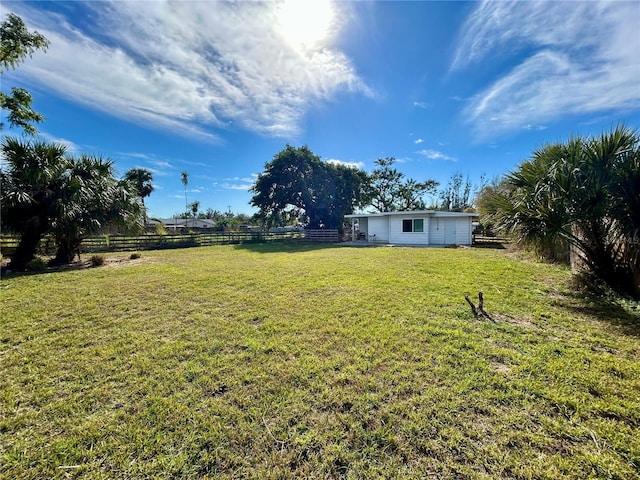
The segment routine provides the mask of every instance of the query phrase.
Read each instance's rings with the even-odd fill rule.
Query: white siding
[[[396,215],[388,217],[390,224],[390,236],[389,241],[394,244],[417,245],[425,245],[429,243],[429,239],[428,228],[429,222],[426,215],[412,215],[409,213],[405,216]],[[402,232],[402,221],[406,219],[417,219],[419,218],[423,219],[424,228],[424,232]]]
[[[368,219],[369,225],[368,237],[369,241],[382,242],[389,242],[389,238],[388,217],[371,217]]]

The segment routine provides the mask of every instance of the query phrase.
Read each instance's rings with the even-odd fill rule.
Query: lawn
[[[640,314],[637,303],[584,299],[571,291],[569,270],[520,258],[507,251],[480,249],[318,247],[286,244],[212,247],[144,252],[139,260],[128,260],[125,254],[107,255],[124,261],[100,267],[4,278],[0,283],[0,477],[8,479],[73,478],[258,478],[262,479],[327,478],[487,479],[640,478]],[[484,291],[485,308],[495,321],[474,318],[463,294]]]

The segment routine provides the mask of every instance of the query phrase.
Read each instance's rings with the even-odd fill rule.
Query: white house
[[[423,211],[408,211],[344,215],[352,224],[352,240],[365,240],[370,243],[379,243],[405,245],[472,245],[472,219],[477,218],[477,213],[466,213],[425,210]]]

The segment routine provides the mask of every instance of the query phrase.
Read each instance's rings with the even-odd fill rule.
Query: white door
[[[447,245],[456,244],[456,224],[455,219],[451,220],[452,219],[444,219],[443,221],[445,228],[444,243]]]

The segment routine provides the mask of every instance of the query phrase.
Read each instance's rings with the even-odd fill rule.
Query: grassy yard
[[[479,479],[640,478],[640,313],[635,304],[591,302],[572,294],[568,270],[517,258],[505,251],[466,249],[366,248],[273,245],[250,245],[144,252],[141,259],[87,269],[4,278],[0,283],[0,477],[8,479],[73,478],[258,478],[263,479],[326,478],[468,478]],[[485,293],[485,307],[496,322],[475,319],[462,295]]]

